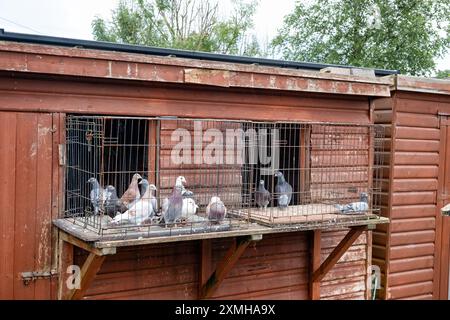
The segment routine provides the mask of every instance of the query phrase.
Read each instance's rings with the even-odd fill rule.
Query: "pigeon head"
[[[150,184],[149,186],[149,190],[156,191],[157,191],[157,189],[155,185],[154,184]]]
[[[109,185],[106,187],[106,191],[111,192],[112,192],[116,191],[115,187],[111,185]]]
[[[264,180],[260,180],[259,183],[260,185],[264,186],[265,183]]]
[[[142,179],[137,183],[146,187],[150,186],[149,185],[149,183],[147,179]]]
[[[135,173],[132,178],[132,181],[138,182],[142,180],[143,179],[141,175],[137,173]]]
[[[94,187],[98,185],[99,185],[99,184],[96,178],[92,177],[86,182],[89,183]]]
[[[360,197],[360,201],[363,202],[368,203],[368,194],[364,192],[361,192]]]
[[[182,186],[187,183],[185,177],[183,176],[179,176],[178,178],[177,176],[176,182],[176,186]]]
[[[211,196],[210,203],[217,203],[221,202],[221,201],[220,197],[216,196],[213,196],[212,198]]]
[[[278,178],[279,181],[283,182],[284,180],[284,176],[282,172],[280,171],[278,171],[273,175]]]

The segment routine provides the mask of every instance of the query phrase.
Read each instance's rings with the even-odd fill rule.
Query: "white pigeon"
[[[185,177],[183,176],[178,176],[176,180],[175,186],[181,188],[181,192],[183,197],[191,197],[193,196],[193,192],[186,189],[184,185],[186,182],[187,184]]]
[[[150,184],[145,193],[139,201],[138,201],[125,212],[114,217],[113,222],[114,224],[129,223],[140,225],[143,221],[153,217],[157,209],[153,206],[154,198],[151,193],[157,190],[155,185]],[[142,183],[143,181],[139,182]]]
[[[368,211],[369,210],[368,197],[367,193],[363,192],[360,195],[360,201],[351,203],[344,205],[335,205],[336,208],[342,213],[347,214],[360,213],[364,213]]]

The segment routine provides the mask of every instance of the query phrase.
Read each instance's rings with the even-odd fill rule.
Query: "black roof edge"
[[[318,63],[301,62],[272,59],[230,55],[204,52],[155,47],[136,45],[106,42],[58,37],[10,32],[5,32],[4,29],[0,29],[0,40],[39,44],[62,46],[69,47],[78,47],[82,48],[144,54],[160,56],[175,56],[181,58],[186,58],[233,63],[252,64],[294,69],[319,70],[328,67],[352,68],[352,66]],[[374,69],[376,76],[385,76],[400,73],[396,70]]]

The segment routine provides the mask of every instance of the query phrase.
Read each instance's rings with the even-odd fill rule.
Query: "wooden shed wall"
[[[164,115],[242,119],[341,121],[359,123],[370,123],[368,98],[360,97],[283,93],[213,89],[201,90],[197,87],[152,86],[144,83],[87,81],[78,79],[59,78],[55,79],[11,77],[4,75],[0,77],[1,143],[0,167],[7,178],[1,184],[2,203],[7,203],[11,209],[0,212],[2,243],[0,247],[0,275],[2,291],[1,298],[56,298],[55,280],[38,280],[25,287],[19,277],[21,271],[46,271],[57,262],[52,256],[51,238],[52,234],[51,219],[58,216],[58,201],[59,175],[57,144],[65,129],[59,119],[65,113],[135,115],[149,116]],[[196,242],[120,249],[117,255],[108,257],[88,294],[88,298],[196,298],[198,250]],[[248,248],[243,257],[216,293],[216,298],[238,298],[303,299],[308,297],[307,279],[309,262],[308,239],[307,232],[268,236],[255,246]],[[321,293],[323,299],[360,299],[366,296],[366,271],[371,248],[366,236],[362,236],[323,281]],[[343,236],[342,232],[324,233],[322,247],[324,258]],[[215,261],[226,248],[226,240],[215,240]],[[37,147],[35,155],[29,156],[35,142]]]
[[[440,212],[438,206],[438,179],[440,155],[440,133],[438,112],[448,112],[450,108],[450,101],[441,95],[396,92],[391,99],[379,99],[375,105],[375,122],[387,125],[389,136],[386,140],[386,146],[384,179],[383,214],[391,219],[390,225],[378,226],[373,236],[373,262],[380,265],[383,272],[383,284],[386,289],[381,295],[384,299],[427,299],[438,298],[439,278],[440,224]]]
[[[85,299],[196,299],[198,295],[198,266],[200,259],[200,244],[196,241],[185,242],[120,249],[117,255],[108,257],[93,284],[86,294]],[[287,233],[289,234],[267,235],[259,242],[249,246],[243,255],[225,279],[212,298],[221,299],[308,299],[309,255],[308,242],[308,232]],[[366,235],[363,234],[324,279],[321,288],[321,299],[364,299],[366,294],[366,262],[367,254]],[[322,238],[322,261],[344,236],[344,232],[325,232]],[[230,243],[228,239],[215,239],[213,243],[213,267],[222,258]],[[75,263],[81,263],[85,255],[79,252],[75,259]]]

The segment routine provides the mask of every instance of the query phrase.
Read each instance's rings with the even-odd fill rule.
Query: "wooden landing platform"
[[[277,207],[272,207],[264,209],[256,208],[251,208],[243,210],[243,212],[235,212],[236,216],[249,217],[251,221],[261,224],[269,226],[289,224],[322,224],[327,225],[331,223],[341,222],[343,223],[355,220],[369,220],[377,216],[373,214],[361,212],[360,213],[342,214],[334,205],[326,204],[319,204],[292,205],[285,209],[281,209]]]
[[[242,223],[238,225],[232,225],[228,227],[219,225],[214,229],[203,230],[194,233],[184,232],[174,232],[170,235],[159,234],[157,237],[149,231],[147,227],[143,230],[139,228],[128,229],[126,233],[100,233],[94,230],[90,230],[74,222],[73,218],[53,220],[54,225],[63,231],[83,241],[91,244],[97,248],[109,248],[172,242],[220,238],[258,235],[313,230],[333,230],[356,226],[367,226],[372,229],[378,224],[388,223],[389,219],[372,214],[368,215],[346,215],[330,214],[328,215],[319,215],[320,219],[310,219],[301,223],[268,226],[259,224],[254,222]]]

